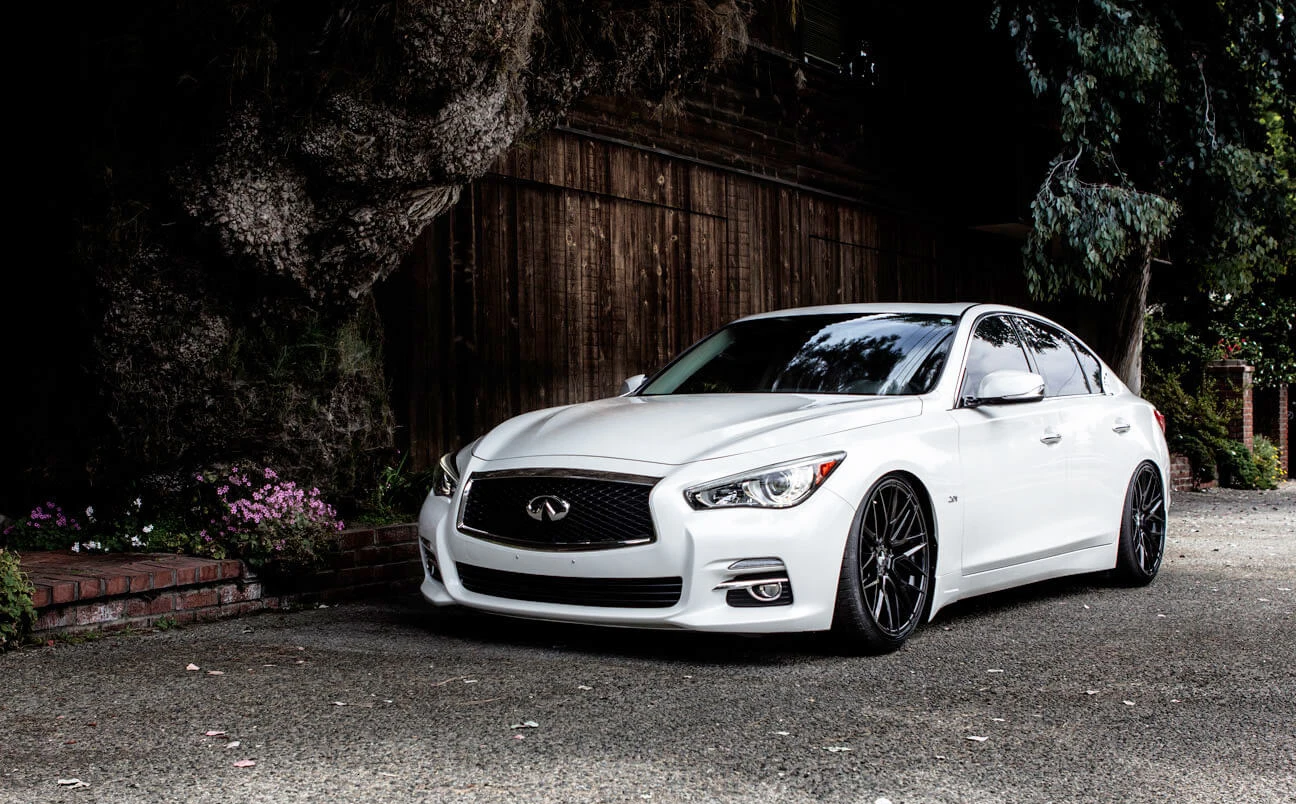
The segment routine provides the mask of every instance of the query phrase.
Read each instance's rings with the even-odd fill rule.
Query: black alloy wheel
[[[886,653],[900,648],[928,611],[934,564],[934,547],[928,515],[919,493],[907,478],[891,475],[879,480],[869,491],[857,515],[845,550],[834,619],[834,629],[849,635],[854,647],[869,653]]]
[[[1156,577],[1163,558],[1166,534],[1167,514],[1163,483],[1159,470],[1152,462],[1144,462],[1135,471],[1128,486],[1122,519],[1116,569],[1116,575],[1121,581],[1134,585],[1146,585]]]

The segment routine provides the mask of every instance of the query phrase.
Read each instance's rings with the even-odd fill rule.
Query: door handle
[[[1117,418],[1112,429],[1114,433],[1123,434],[1129,431],[1131,428],[1131,424],[1122,418]]]
[[[1062,438],[1062,434],[1055,432],[1047,432],[1039,439],[1042,443],[1050,445],[1059,442]]]

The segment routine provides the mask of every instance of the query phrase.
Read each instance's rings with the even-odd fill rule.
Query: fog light
[[[423,544],[423,552],[425,565],[428,575],[434,580],[440,581],[439,568],[435,554],[429,549],[426,543]]]
[[[783,589],[782,583],[775,582],[761,584],[748,587],[748,591],[751,596],[758,601],[765,603],[773,602],[781,596]]]

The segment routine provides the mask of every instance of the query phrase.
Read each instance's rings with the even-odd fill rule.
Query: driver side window
[[[983,378],[992,371],[1007,369],[1030,371],[1030,367],[1016,331],[1007,317],[995,315],[987,317],[978,323],[969,346],[966,370],[959,398],[964,399],[970,396],[975,396]]]

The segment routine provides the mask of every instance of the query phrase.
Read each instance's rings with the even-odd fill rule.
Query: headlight
[[[448,497],[453,496],[458,486],[460,479],[455,461],[456,453],[452,451],[442,456],[433,471],[432,482],[432,491],[433,495]]]
[[[735,507],[786,508],[800,504],[814,492],[845,458],[844,451],[801,459],[758,469],[687,489],[685,493],[686,500],[696,509]]]

